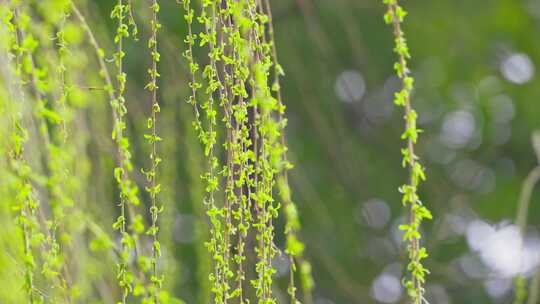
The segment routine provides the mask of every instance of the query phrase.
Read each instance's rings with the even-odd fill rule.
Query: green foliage
[[[383,1],[389,7],[384,19],[394,31],[393,48],[398,62],[387,59],[392,54],[376,26],[376,3],[317,1],[272,1],[272,12],[269,0],[177,0],[179,7],[170,1],[0,0],[0,220],[4,226],[0,238],[0,303],[185,303],[223,303],[311,303],[317,275],[317,301],[327,299],[337,303],[371,302],[370,285],[386,264],[400,260],[395,244],[376,257],[378,241],[391,242],[388,229],[404,208],[411,216],[400,227],[409,252],[404,283],[415,304],[427,297],[426,245],[435,266],[463,253],[464,243],[440,239],[445,224],[424,225],[436,213],[463,211],[461,201],[481,200],[473,214],[495,220],[507,215],[511,207],[484,207],[506,199],[523,168],[530,168],[528,157],[514,157],[514,151],[523,151],[519,137],[536,120],[533,105],[524,112],[520,101],[511,109],[526,117],[513,125],[512,143],[499,149],[438,147],[441,112],[465,105],[439,104],[470,89],[481,96],[489,83],[489,89],[518,100],[518,90],[492,82],[504,82],[485,53],[483,35],[474,35],[478,45],[459,30],[452,16],[433,13],[459,6],[447,1],[432,3],[409,2],[414,15],[407,27],[426,47],[409,46],[401,27],[408,13],[394,0]],[[491,195],[446,185],[457,161],[484,156],[493,163],[497,186]],[[507,17],[519,6],[506,1],[483,15],[497,39],[507,39],[537,62],[530,39],[513,40],[515,28],[531,28],[527,18]],[[366,86],[366,94],[353,103],[335,103],[336,76],[349,69],[358,70]],[[398,109],[404,109],[403,149],[397,154],[396,122],[382,103],[393,82],[379,86],[393,66],[402,86],[393,98]],[[403,206],[390,206],[388,222],[381,228],[364,223],[363,201],[375,196],[388,201],[401,198]],[[445,285],[452,301],[463,302],[472,293],[453,279],[444,282],[446,267],[433,267],[429,284]],[[489,141],[483,129],[491,125],[492,108],[484,109],[481,100],[470,107],[483,146]],[[423,187],[426,176],[419,154],[431,156],[433,145],[453,154],[448,164],[430,163],[430,187]],[[537,285],[520,276],[516,281],[516,304],[532,298],[524,289]],[[394,172],[397,157],[409,179],[397,192],[388,184],[397,184],[402,175]],[[414,77],[409,69],[412,49],[418,50]],[[511,170],[497,167],[501,157],[513,159]],[[478,288],[471,299],[482,304],[487,293]],[[532,97],[536,86],[525,85],[518,87]],[[455,58],[471,56],[481,68],[473,70],[471,61]],[[503,19],[516,24],[506,33]],[[428,30],[422,23],[441,19]],[[470,22],[473,33],[486,33]],[[531,203],[531,219],[534,224],[536,207]],[[437,115],[424,115],[437,107]],[[458,4],[470,9],[475,3]]]
[[[255,267],[256,277],[250,280],[259,303],[277,303],[272,291],[272,278],[276,271],[271,262],[278,252],[274,241],[275,229],[273,224],[281,205],[272,198],[277,175],[284,174],[290,166],[285,157],[283,130],[286,122],[283,116],[284,108],[279,95],[279,101],[271,93],[279,94],[279,76],[283,72],[276,59],[272,26],[269,22],[269,4],[252,1],[225,1],[225,6],[219,1],[203,1],[200,13],[196,16],[189,0],[182,1],[189,32],[185,40],[187,48],[183,55],[187,59],[192,78],[190,85],[192,93],[188,101],[194,108],[195,118],[193,125],[203,145],[208,164],[208,171],[201,177],[207,182],[207,196],[205,200],[211,225],[211,238],[207,245],[214,260],[214,271],[210,276],[215,303],[226,303],[233,298],[242,303],[247,303],[249,298],[245,283],[247,275],[245,265],[246,253],[253,251],[257,259]],[[288,236],[286,253],[291,256],[302,257],[303,245],[295,235],[300,225],[296,214],[288,211],[286,232]],[[202,82],[197,81],[200,69],[194,58],[194,50],[196,46],[207,48],[209,63],[202,68]],[[216,156],[218,133],[222,130],[223,134],[224,161]],[[295,263],[292,262],[289,291],[292,301],[296,302],[294,275]],[[196,35],[192,29],[195,18],[204,30]],[[281,193],[287,192],[288,186],[285,175],[279,187]],[[215,192],[223,189],[224,201],[216,203]],[[246,247],[246,240],[254,234],[256,243],[252,248]],[[289,209],[294,207],[289,195],[283,199]],[[223,128],[219,129],[216,118],[222,113]],[[214,96],[219,96],[219,110],[215,107]],[[272,72],[276,78],[272,84],[268,77]],[[198,97],[198,89],[204,89],[204,97]],[[217,177],[216,172],[220,163],[224,163]],[[201,114],[201,110],[205,112],[206,128]],[[222,180],[225,186],[220,186]]]
[[[273,71],[274,79],[270,90],[275,93],[278,102],[276,110],[278,114],[279,142],[276,142],[273,158],[277,168],[277,173],[280,175],[277,181],[277,187],[281,200],[284,205],[283,212],[286,220],[285,229],[286,238],[285,253],[289,255],[289,285],[287,290],[290,296],[291,303],[299,303],[296,293],[295,274],[298,265],[301,265],[300,278],[302,287],[302,291],[306,302],[311,304],[311,295],[314,283],[311,273],[311,264],[303,258],[305,246],[297,235],[301,227],[298,212],[295,204],[291,198],[291,192],[288,180],[288,172],[293,166],[288,160],[286,153],[288,149],[285,140],[285,129],[287,122],[284,116],[285,108],[282,98],[280,81],[280,77],[284,75],[284,71],[278,61],[274,35],[273,20],[269,0],[264,0],[264,10],[268,18],[268,41],[274,70]]]
[[[23,254],[22,259],[24,266],[24,288],[29,303],[39,303],[42,299],[37,293],[35,289],[34,279],[36,268],[34,256],[31,241],[38,232],[39,228],[35,214],[39,204],[35,199],[32,186],[29,181],[33,172],[23,157],[25,143],[28,139],[28,131],[21,123],[21,117],[22,115],[20,107],[14,108],[13,106],[8,108],[9,119],[11,126],[9,126],[10,131],[7,152],[9,157],[8,162],[14,177],[11,185],[13,193],[14,203],[9,207],[15,215],[15,222],[19,228],[22,235],[23,249]],[[3,36],[7,37],[4,45],[2,51],[11,53],[11,60],[15,60],[15,70],[10,71],[13,76],[21,77],[22,71],[21,57],[24,51],[17,35],[20,25],[15,19],[15,12],[11,7],[3,6],[2,11],[3,28],[6,32],[2,31]],[[23,85],[22,81],[19,77],[19,82],[15,84],[18,97],[22,99]]]
[[[136,243],[135,236],[130,234],[127,229],[127,213],[134,217],[133,207],[129,204],[136,206],[140,204],[137,196],[138,188],[134,185],[129,176],[132,169],[130,145],[128,138],[123,135],[126,128],[125,117],[127,110],[125,97],[126,77],[123,67],[123,58],[125,57],[124,46],[124,39],[130,36],[128,25],[125,22],[126,16],[131,9],[129,4],[124,4],[123,0],[119,0],[111,12],[111,18],[117,20],[117,28],[114,40],[117,46],[116,52],[113,55],[117,71],[116,81],[117,81],[115,98],[111,102],[114,120],[113,124],[112,139],[117,143],[119,158],[118,165],[114,170],[114,175],[120,191],[120,214],[113,225],[113,230],[118,230],[121,237],[120,242],[122,250],[119,255],[119,260],[117,264],[117,273],[118,283],[122,290],[122,303],[127,303],[129,294],[137,291],[137,295],[142,294],[138,285],[134,289],[135,277],[129,266],[129,256],[135,249]],[[139,222],[139,226],[143,224]]]
[[[31,301],[42,301],[45,293],[52,301],[68,300],[76,296],[76,290],[72,288],[67,273],[67,259],[66,248],[70,242],[69,223],[66,214],[74,211],[73,184],[70,170],[73,163],[73,149],[65,144],[68,136],[68,125],[71,121],[71,107],[67,104],[72,90],[66,83],[65,53],[68,49],[68,43],[63,34],[63,30],[69,11],[66,1],[58,1],[53,4],[59,10],[57,15],[43,15],[43,20],[36,24],[29,23],[32,8],[28,5],[20,5],[15,2],[3,8],[5,27],[10,33],[10,53],[15,63],[15,81],[8,85],[12,94],[12,102],[20,104],[12,108],[14,115],[11,119],[15,125],[13,136],[13,153],[9,157],[16,161],[17,175],[24,183],[25,194],[21,193],[20,198],[32,203],[27,207],[21,206],[20,211],[29,219],[21,223],[26,260],[30,261],[26,273],[26,287]],[[35,160],[25,158],[32,155],[25,152],[26,141],[35,139],[40,134],[39,145],[43,146],[41,158],[42,166],[35,169]],[[51,69],[48,62],[38,55],[45,50],[51,50],[53,55],[51,66],[58,60],[57,74],[47,72]],[[37,123],[39,134],[34,134],[32,120]],[[29,117],[29,108],[33,108],[34,119]],[[54,34],[50,26],[59,28]],[[53,44],[48,37],[56,36]],[[38,287],[36,281],[46,286]],[[43,13],[38,6],[37,13]],[[25,173],[18,171],[24,167]]]
[[[164,277],[158,267],[164,250],[158,238],[160,230],[157,219],[164,209],[159,196],[162,189],[157,170],[162,161],[157,149],[162,140],[158,132],[158,116],[161,112],[158,80],[160,76],[158,42],[160,4],[155,0],[150,5],[149,37],[147,44],[150,55],[149,79],[144,88],[151,96],[150,116],[146,118],[147,131],[143,137],[149,147],[149,166],[139,171],[145,178],[149,212],[146,216],[138,210],[146,204],[139,196],[132,144],[129,138],[128,83],[125,62],[129,36],[135,38],[139,32],[132,2],[120,0],[112,7],[110,16],[116,24],[113,42],[115,49],[110,59],[81,10],[88,7],[85,2],[60,1],[20,6],[16,1],[2,9],[3,27],[6,31],[9,59],[19,82],[7,85],[11,93],[6,104],[10,106],[17,97],[24,101],[23,106],[6,108],[10,116],[9,167],[13,176],[12,186],[16,203],[12,208],[22,234],[27,296],[31,303],[72,301],[88,294],[85,280],[71,278],[74,270],[84,268],[85,259],[110,258],[116,262],[116,274],[109,277],[117,281],[118,293],[110,297],[114,302],[127,303],[139,298],[142,303],[170,303],[177,301],[162,289]],[[306,300],[312,288],[310,266],[303,258],[304,246],[299,237],[300,222],[290,194],[286,171],[292,167],[284,154],[287,150],[283,133],[286,122],[279,83],[283,70],[277,62],[269,2],[204,0],[196,17],[189,0],[183,3],[188,28],[185,56],[192,76],[190,102],[195,112],[194,128],[203,147],[207,170],[202,176],[206,192],[204,203],[210,224],[210,240],[206,243],[213,261],[213,269],[209,279],[215,303],[239,302],[248,304],[254,297],[261,303],[278,303],[273,291],[275,269],[272,261],[280,252],[276,244],[274,223],[282,206],[273,196],[277,190],[284,205],[286,242],[284,251],[290,258],[290,283],[288,289],[292,302],[299,303],[296,293],[295,274],[298,264]],[[100,154],[89,142],[103,140],[93,135],[85,136],[78,107],[93,91],[106,94],[112,114],[112,155],[108,174],[102,174],[99,166],[90,169],[104,179],[103,185],[89,186],[89,172],[79,167],[78,160],[84,164],[85,152]],[[86,204],[87,198],[75,193],[85,184],[90,189],[89,201],[109,199],[101,195],[103,189],[112,189],[118,201],[111,209],[116,215],[109,227],[119,235],[115,243],[109,232],[84,213],[91,211],[100,216],[99,209]],[[94,73],[79,73],[88,63],[72,61],[71,53],[79,50],[85,33],[97,64]],[[25,147],[28,140],[44,144],[37,160],[25,160]],[[89,249],[84,256],[70,255],[74,242],[86,241]],[[200,68],[193,55],[195,46],[205,50],[207,63]],[[32,113],[37,124],[37,133],[25,126],[28,113]],[[100,130],[107,121],[96,116],[97,124],[90,123],[93,130]],[[32,18],[40,17],[42,28],[31,26]],[[94,81],[105,84],[86,87],[79,84]],[[198,35],[193,32],[194,21],[203,29]],[[109,62],[114,64],[116,77],[111,77]],[[47,297],[37,284],[47,286]]]
[[[151,200],[150,214],[151,218],[151,226],[145,233],[152,237],[152,255],[150,259],[151,276],[150,281],[153,285],[150,291],[151,297],[154,304],[160,303],[160,291],[164,278],[158,272],[157,266],[158,260],[161,256],[161,244],[158,239],[158,234],[159,230],[158,223],[158,215],[163,212],[163,206],[158,206],[158,195],[161,190],[161,186],[157,181],[157,169],[161,162],[157,149],[157,144],[162,140],[157,134],[157,116],[160,111],[157,94],[159,73],[158,72],[158,64],[160,59],[160,55],[158,51],[158,32],[161,27],[158,19],[158,15],[160,8],[158,1],[154,0],[150,8],[152,13],[151,26],[152,33],[148,41],[148,46],[152,60],[152,64],[148,72],[150,79],[145,88],[151,92],[152,103],[151,108],[151,114],[147,121],[147,127],[151,133],[144,136],[151,147],[150,157],[150,169],[147,171],[142,171],[146,177],[148,184],[146,189],[150,196]]]
[[[404,284],[407,289],[409,295],[415,304],[421,304],[424,300],[425,286],[425,277],[429,272],[424,266],[422,260],[428,257],[426,250],[420,243],[421,235],[419,230],[423,219],[432,219],[431,212],[425,207],[417,194],[419,183],[426,180],[424,169],[419,162],[419,157],[415,154],[414,145],[417,141],[418,135],[421,131],[417,127],[417,112],[412,108],[411,101],[414,80],[408,68],[407,61],[411,57],[401,25],[407,13],[399,4],[397,0],[382,0],[388,9],[384,17],[386,23],[392,25],[395,38],[395,46],[394,51],[398,57],[398,61],[393,65],[397,75],[402,81],[403,86],[401,90],[395,94],[395,104],[404,108],[405,131],[400,138],[405,141],[406,147],[400,151],[403,157],[402,164],[410,170],[409,183],[400,187],[399,191],[403,194],[402,203],[410,208],[410,223],[400,225],[399,229],[404,232],[403,238],[408,244],[409,263],[407,269],[411,277],[404,280]]]

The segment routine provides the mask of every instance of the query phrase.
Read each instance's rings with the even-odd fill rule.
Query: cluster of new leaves
[[[291,165],[286,161],[283,131],[286,121],[283,117],[284,109],[279,91],[279,77],[283,72],[277,61],[271,28],[268,2],[255,1],[209,0],[202,1],[201,11],[196,15],[190,0],[182,0],[189,32],[185,40],[187,47],[184,56],[188,62],[192,78],[189,85],[192,93],[188,101],[194,108],[195,118],[193,125],[203,146],[209,170],[201,176],[206,182],[206,197],[205,202],[211,225],[211,240],[206,244],[214,260],[214,271],[210,276],[215,303],[226,303],[233,299],[248,304],[245,288],[247,278],[246,251],[251,249],[257,258],[255,269],[256,276],[250,282],[260,303],[277,303],[272,291],[272,278],[276,270],[271,264],[278,251],[274,241],[274,229],[273,220],[278,216],[280,204],[272,197],[277,176],[281,176],[279,188],[287,210],[287,253],[292,257],[302,257],[303,245],[296,236],[299,225],[296,209],[290,198],[285,172]],[[194,49],[198,46],[207,48],[208,64],[201,68],[194,58]],[[295,262],[291,266],[291,284],[289,292],[294,303],[298,302],[295,295],[294,276]],[[223,162],[219,158],[218,134],[223,130]],[[256,242],[253,248],[246,248],[246,240],[253,234]],[[204,30],[197,34],[193,32],[195,20],[201,25]],[[215,198],[215,193],[222,188],[224,194],[222,202]],[[310,265],[304,261],[303,273],[309,273]],[[273,86],[269,78],[273,72],[275,77]],[[217,122],[221,113],[223,129]],[[304,280],[309,288],[311,280]],[[203,88],[202,94],[197,93]]]
[[[417,192],[419,183],[425,179],[424,169],[420,163],[414,151],[414,145],[417,141],[420,131],[417,127],[417,114],[411,104],[411,97],[414,79],[410,76],[410,72],[407,65],[407,61],[411,57],[401,25],[406,15],[405,10],[399,5],[397,0],[382,0],[387,6],[387,11],[384,17],[385,22],[393,26],[395,43],[394,52],[398,55],[398,60],[394,66],[397,76],[402,80],[403,86],[401,90],[395,94],[395,104],[404,108],[405,130],[401,138],[406,141],[406,147],[401,150],[403,158],[402,164],[410,170],[409,183],[401,186],[399,190],[403,195],[403,204],[410,207],[410,221],[406,224],[401,225],[400,229],[404,231],[404,240],[408,242],[409,262],[407,268],[410,273],[410,278],[405,280],[405,285],[411,298],[415,304],[420,304],[423,300],[425,277],[429,271],[424,267],[422,260],[428,256],[425,248],[420,245],[420,226],[423,220],[433,218],[430,212],[420,200]]]

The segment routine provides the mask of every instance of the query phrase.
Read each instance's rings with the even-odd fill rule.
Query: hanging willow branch
[[[159,291],[162,285],[163,279],[159,274],[157,268],[157,263],[158,259],[161,255],[161,245],[158,239],[158,234],[159,230],[158,223],[158,215],[163,211],[163,207],[158,206],[158,196],[161,187],[157,180],[157,169],[161,161],[157,151],[157,145],[161,140],[157,132],[157,115],[160,111],[157,95],[158,86],[157,83],[160,75],[157,67],[160,60],[160,55],[158,51],[158,32],[161,27],[158,18],[160,7],[157,0],[153,0],[150,8],[152,12],[151,27],[151,36],[148,41],[148,47],[150,51],[152,62],[151,67],[148,71],[150,79],[145,88],[151,92],[151,115],[147,121],[147,127],[150,131],[150,134],[146,134],[145,137],[151,146],[150,159],[150,169],[147,171],[141,170],[146,177],[149,184],[146,189],[150,196],[151,200],[150,214],[151,216],[151,226],[146,233],[152,237],[152,255],[150,259],[151,272],[152,272],[150,281],[153,285],[150,293],[155,304],[159,304]]]
[[[61,2],[62,11],[59,20],[52,20],[59,29],[56,33],[56,52],[58,59],[58,65],[56,69],[56,76],[58,80],[58,97],[52,102],[43,101],[41,112],[42,128],[46,138],[50,137],[50,142],[47,147],[48,189],[50,198],[49,203],[51,211],[50,218],[46,220],[48,232],[47,241],[49,249],[44,254],[43,274],[54,282],[56,286],[52,288],[50,297],[54,298],[58,296],[62,297],[64,301],[71,302],[71,285],[68,267],[68,258],[65,252],[63,244],[57,239],[67,239],[69,232],[66,228],[66,214],[73,212],[75,205],[75,200],[68,188],[69,180],[74,178],[69,166],[73,162],[74,156],[67,142],[69,133],[68,125],[71,121],[70,115],[72,107],[68,104],[71,90],[67,77],[66,56],[69,50],[65,36],[64,27],[70,15],[70,9],[69,2]],[[49,91],[44,91],[50,96],[55,86],[50,86]],[[43,82],[52,81],[46,78]]]
[[[305,245],[298,237],[298,233],[301,227],[300,221],[295,203],[292,201],[288,179],[288,170],[292,169],[293,165],[288,161],[287,154],[287,147],[285,137],[285,128],[288,120],[284,117],[286,107],[283,102],[282,97],[280,81],[280,77],[285,75],[283,69],[279,63],[277,53],[274,34],[273,18],[269,0],[264,0],[263,7],[264,11],[268,17],[268,42],[271,48],[271,53],[274,70],[273,69],[274,78],[271,91],[275,92],[278,103],[278,122],[281,129],[280,141],[276,148],[277,152],[281,154],[282,162],[278,167],[280,175],[277,182],[277,185],[281,200],[284,205],[284,213],[286,221],[285,230],[286,238],[286,252],[289,256],[289,283],[288,292],[291,298],[291,303],[299,303],[296,294],[295,273],[300,265],[300,276],[303,295],[306,303],[312,303],[311,293],[314,283],[311,272],[311,264],[303,256]]]
[[[200,46],[208,45],[209,50],[208,57],[210,61],[203,69],[203,80],[208,83],[203,95],[206,99],[199,104],[197,90],[203,86],[197,80],[197,75],[199,71],[199,65],[194,61],[193,50],[198,37],[193,31],[193,21],[196,13],[191,7],[191,0],[183,0],[182,2],[185,12],[185,19],[188,25],[188,35],[185,40],[187,48],[183,55],[188,61],[192,78],[189,85],[192,90],[192,94],[187,101],[194,107],[195,119],[193,125],[204,148],[204,153],[207,160],[207,172],[201,176],[206,184],[205,190],[206,194],[204,200],[211,225],[210,232],[211,239],[205,244],[213,258],[214,269],[210,276],[215,303],[227,303],[229,288],[228,279],[231,274],[229,267],[229,261],[226,256],[229,249],[227,243],[229,238],[225,236],[225,221],[227,209],[216,205],[214,194],[218,189],[219,180],[217,175],[219,161],[214,152],[217,138],[217,113],[215,109],[214,94],[218,93],[223,96],[221,83],[217,78],[216,60],[219,56],[219,49],[215,47],[217,40],[215,13],[217,9],[215,1],[204,1],[201,10],[200,15],[195,18],[204,28],[204,32],[199,33],[200,41]],[[206,128],[201,114],[199,108],[203,110],[206,121]]]
[[[114,39],[117,48],[114,54],[114,61],[117,68],[116,84],[116,95],[111,102],[111,106],[113,110],[113,126],[112,137],[116,143],[118,151],[118,165],[114,170],[114,175],[120,190],[120,214],[113,225],[114,230],[119,230],[121,237],[121,248],[122,248],[117,266],[117,276],[119,285],[122,290],[122,303],[127,303],[128,296],[133,290],[134,275],[129,269],[129,256],[131,251],[136,251],[136,247],[137,235],[144,230],[144,226],[142,222],[142,217],[132,211],[132,206],[138,206],[140,203],[138,197],[138,189],[129,176],[133,168],[130,149],[129,140],[124,134],[126,127],[125,117],[127,110],[125,97],[126,79],[126,74],[123,68],[123,59],[125,56],[123,45],[125,38],[130,36],[129,29],[125,19],[131,9],[129,2],[126,5],[123,0],[119,0],[111,12],[111,18],[118,20],[116,34]],[[130,230],[134,233],[130,234],[127,229],[127,217],[129,211],[131,219]],[[103,57],[102,51],[98,50],[99,56]]]
[[[61,110],[63,101],[66,96],[66,91],[62,90],[57,105],[48,101],[53,92],[48,84],[51,80],[47,72],[47,66],[41,67],[34,57],[39,49],[43,49],[47,46],[40,47],[41,42],[32,35],[32,29],[29,23],[30,17],[27,12],[31,7],[15,5],[9,13],[3,19],[12,37],[10,47],[16,62],[17,75],[28,88],[34,100],[33,106],[36,121],[38,125],[40,138],[43,142],[45,148],[44,167],[46,171],[43,176],[33,171],[23,158],[23,145],[27,137],[27,132],[22,122],[15,119],[16,129],[14,136],[14,152],[11,158],[20,164],[14,167],[23,184],[19,185],[21,191],[18,196],[27,204],[20,210],[26,214],[17,217],[17,221],[27,218],[21,223],[23,232],[25,260],[27,265],[26,282],[30,302],[38,301],[43,295],[33,296],[36,290],[33,277],[36,274],[29,270],[38,268],[32,252],[32,247],[39,248],[41,261],[40,266],[46,287],[47,297],[57,302],[61,296],[65,301],[70,301],[65,258],[63,251],[57,237],[57,229],[63,226],[65,209],[74,203],[66,192],[65,186],[67,177],[69,154],[61,149],[65,141],[65,112]],[[39,208],[38,192],[32,184],[41,185],[40,181],[45,181],[46,187],[40,194],[52,214],[47,214],[43,209]],[[65,80],[62,73],[64,44],[59,49],[60,71],[61,85],[65,90]],[[22,84],[17,95],[21,104],[25,98]],[[67,12],[66,7],[60,7],[64,10],[61,18],[65,20]],[[62,42],[61,30],[56,37]],[[43,21],[44,25],[50,21]]]
[[[39,229],[39,225],[36,216],[36,212],[39,207],[39,202],[35,200],[35,194],[30,179],[32,174],[32,168],[29,166],[24,158],[24,146],[28,139],[28,131],[22,122],[23,115],[22,111],[26,105],[24,102],[23,83],[21,78],[19,83],[12,82],[10,89],[13,91],[11,95],[12,99],[18,99],[13,105],[10,119],[11,123],[10,146],[8,152],[9,160],[8,158],[9,167],[13,172],[16,178],[16,181],[13,186],[15,190],[15,201],[11,208],[15,213],[15,220],[21,231],[23,242],[24,274],[24,289],[26,293],[28,302],[32,304],[40,301],[41,297],[37,292],[35,284],[35,278],[36,266],[31,241],[34,237],[35,231]],[[16,13],[7,6],[3,7],[2,15],[3,25],[7,31],[7,50],[11,55],[11,60],[15,61],[15,71],[7,70],[9,76],[17,75],[17,77],[10,77],[10,79],[20,79],[22,72],[21,56],[27,51],[20,42],[18,36],[19,26],[15,20]]]
[[[283,116],[284,110],[279,91],[278,79],[270,80],[271,73],[282,74],[273,45],[273,36],[267,36],[271,28],[268,3],[251,0],[214,0],[202,1],[201,12],[196,16],[189,0],[182,0],[189,32],[185,40],[187,47],[184,56],[188,62],[192,76],[189,86],[192,92],[188,101],[194,108],[195,118],[193,125],[205,150],[209,170],[202,176],[207,185],[206,203],[211,226],[211,238],[207,245],[213,257],[214,272],[210,275],[215,303],[226,303],[235,298],[241,303],[248,303],[249,299],[246,289],[246,250],[252,250],[256,259],[254,277],[250,282],[259,303],[278,303],[272,291],[273,277],[276,271],[271,262],[279,251],[274,242],[274,220],[277,216],[280,205],[273,196],[276,179],[290,167],[284,155],[286,149],[282,135],[286,121]],[[294,205],[287,194],[281,198],[287,206],[287,253],[300,259],[303,245],[296,236],[299,224]],[[209,62],[202,69],[202,83],[198,82],[199,66],[194,58],[195,46],[205,47]],[[295,261],[291,265],[291,280],[289,290],[293,303],[297,302],[294,281]],[[197,34],[193,30],[194,19],[201,24],[203,31]],[[254,248],[246,248],[247,240],[251,237],[255,239]],[[224,142],[219,146],[217,134],[223,130]],[[309,273],[309,263],[302,261],[304,273]],[[224,161],[218,157],[222,145]],[[204,87],[204,95],[199,96],[197,91]],[[217,123],[217,118],[221,114],[223,125]],[[279,188],[283,194],[287,191],[281,184]],[[272,94],[272,87],[279,96],[275,98]],[[218,97],[219,105],[214,101]]]
[[[419,182],[425,180],[424,169],[414,151],[414,145],[417,141],[420,131],[417,127],[417,114],[411,104],[411,96],[414,80],[411,76],[407,64],[410,54],[401,25],[406,15],[405,10],[399,5],[397,0],[382,0],[388,9],[384,17],[385,22],[393,27],[395,47],[394,51],[398,56],[398,60],[394,66],[397,76],[402,80],[403,86],[402,90],[395,95],[395,104],[404,108],[405,130],[401,138],[406,141],[406,148],[401,150],[403,158],[403,166],[409,168],[409,183],[400,187],[400,191],[403,195],[403,204],[410,207],[410,216],[409,223],[401,225],[400,229],[404,231],[404,240],[408,242],[409,263],[407,267],[411,277],[405,281],[405,285],[411,298],[415,304],[421,304],[423,300],[425,279],[425,275],[430,272],[422,265],[422,260],[428,256],[425,248],[420,245],[421,236],[419,230],[423,220],[432,218],[430,211],[423,205],[417,193]]]

